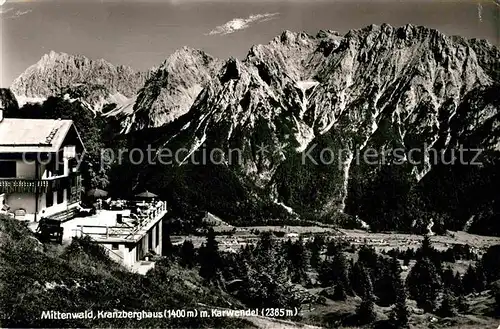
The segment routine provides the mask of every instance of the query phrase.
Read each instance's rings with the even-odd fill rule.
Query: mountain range
[[[122,130],[135,145],[152,144],[155,149],[184,150],[183,158],[172,166],[152,165],[130,169],[130,184],[153,185],[181,209],[202,209],[235,221],[262,218],[306,219],[328,221],[343,220],[348,213],[380,230],[400,229],[407,230],[433,225],[437,228],[484,230],[499,233],[498,156],[499,149],[500,50],[486,41],[445,35],[436,30],[410,25],[395,27],[383,24],[350,31],[344,35],[331,31],[321,31],[315,35],[285,31],[266,45],[254,45],[244,59],[219,60],[199,50],[184,48],[169,56],[159,67],[145,72],[136,72],[129,68],[66,54],[50,53],[16,79],[10,88],[21,105],[26,101],[57,95],[71,99],[79,99],[89,110],[121,119]],[[468,163],[451,165],[428,155],[435,151],[449,158],[464,149],[470,151],[464,155]],[[372,161],[360,161],[359,154],[369,150],[375,151]],[[206,154],[216,154],[216,161],[202,166],[195,163],[205,159]],[[416,161],[410,161],[410,150],[418,150]],[[405,154],[398,159],[393,151],[397,149]],[[472,160],[480,159],[481,165],[471,165]],[[236,162],[232,150],[239,151]]]

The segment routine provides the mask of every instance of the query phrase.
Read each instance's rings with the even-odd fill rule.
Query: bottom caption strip
[[[161,311],[96,311],[90,310],[82,312],[63,312],[51,310],[42,312],[41,319],[53,320],[66,319],[64,320],[77,319],[135,319],[139,320],[155,318],[159,319],[164,318],[168,319],[183,318],[216,318],[231,317],[235,318],[254,317],[258,316],[269,317],[292,317],[297,316],[299,312],[297,308],[292,309],[276,308],[260,308],[236,310],[226,309],[215,309],[168,309]]]

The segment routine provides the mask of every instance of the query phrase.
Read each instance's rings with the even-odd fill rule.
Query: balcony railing
[[[78,194],[81,183],[79,177],[72,175],[68,176],[56,178],[43,179],[39,179],[7,178],[0,178],[0,193],[45,193],[50,190],[52,191],[56,191],[63,188],[68,188],[71,198]]]
[[[21,179],[0,179],[0,192],[9,194],[10,193],[36,193],[38,190],[38,193],[44,193],[48,190],[49,182],[45,180]]]

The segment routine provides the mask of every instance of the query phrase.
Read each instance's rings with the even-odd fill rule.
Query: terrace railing
[[[133,231],[134,232],[131,232],[129,236],[133,236],[134,235],[143,228],[147,226],[152,220],[156,220],[157,219],[164,214],[167,210],[167,206],[166,202],[161,202],[163,203],[159,206],[155,207],[147,214],[145,218],[140,219],[139,225],[137,225]]]
[[[139,223],[135,227],[119,226],[107,226],[85,225],[79,226],[79,231],[81,235],[88,235],[104,237],[109,238],[123,238],[127,239],[135,235],[142,229],[147,226],[150,222],[157,219],[164,214],[167,210],[167,206],[164,201],[163,204],[159,206],[154,208],[146,217],[139,219]]]

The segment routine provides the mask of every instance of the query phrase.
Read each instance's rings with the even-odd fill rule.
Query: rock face
[[[45,97],[52,96],[60,92],[64,88],[89,83],[106,87],[111,94],[119,93],[127,97],[133,97],[143,85],[146,77],[144,73],[136,72],[129,67],[125,66],[115,66],[102,59],[98,60],[92,60],[80,55],[72,55],[51,51],[50,53],[43,56],[40,61],[30,67],[20,76],[14,81],[11,87],[12,91],[17,95],[29,97]]]
[[[175,129],[170,127],[163,143],[166,148],[188,150],[178,160],[189,167],[190,159],[199,159],[214,150],[222,164],[219,169],[234,174],[245,189],[252,185],[250,195],[273,201],[303,218],[328,218],[341,211],[360,214],[362,219],[371,224],[370,214],[373,209],[364,205],[375,190],[378,180],[384,181],[386,191],[391,189],[383,179],[388,170],[401,187],[387,198],[399,198],[420,185],[436,165],[424,153],[432,149],[448,152],[464,145],[498,152],[499,82],[498,65],[500,58],[498,49],[486,42],[446,36],[436,30],[408,25],[400,28],[373,25],[363,29],[351,31],[344,36],[330,31],[322,31],[315,36],[287,31],[267,44],[253,47],[244,61],[232,59],[225,62],[217,76],[209,80],[188,113],[183,116]],[[410,163],[407,154],[398,165],[394,153],[382,161],[380,151],[397,147],[406,152],[419,148],[418,163]],[[379,151],[375,165],[366,163],[358,154],[369,148]],[[394,218],[398,210],[386,205]],[[194,85],[182,83],[182,91]],[[235,148],[239,152],[238,160],[233,157]],[[165,168],[158,166],[156,170],[164,174]]]
[[[200,92],[220,68],[221,62],[200,50],[196,50],[185,47],[177,51],[168,58],[152,75],[138,95],[134,108],[134,115],[131,119],[131,130],[137,130],[150,127],[158,127],[168,123],[174,120],[188,112]]]
[[[104,60],[92,60],[80,55],[71,55],[52,51],[42,57],[40,61],[30,67],[14,81],[11,87],[21,106],[29,102],[42,102],[50,96],[60,96],[68,98],[81,100],[89,109],[95,112],[101,112],[105,106],[112,104],[119,108],[132,101],[133,102],[138,91],[143,85],[149,73],[136,72],[127,66],[115,66]]]
[[[43,102],[48,96],[60,96],[72,100],[79,100],[89,109],[108,117],[116,117],[122,121],[123,132],[161,126],[170,122],[187,112],[200,92],[206,84],[220,69],[222,62],[201,51],[185,47],[175,52],[157,68],[153,68],[146,72],[136,72],[127,66],[115,66],[104,60],[93,61],[83,56],[52,52],[43,56],[39,62],[29,68],[12,83],[12,91],[16,94],[21,106],[30,102]]]
[[[19,107],[15,96],[10,89],[2,88],[0,88],[0,107],[4,112],[4,117],[9,115],[10,113],[15,112],[19,109]]]

